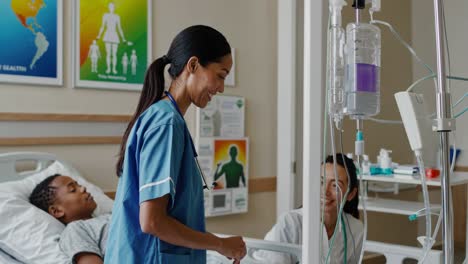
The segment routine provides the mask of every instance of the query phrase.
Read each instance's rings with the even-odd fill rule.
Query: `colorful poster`
[[[214,151],[213,168],[215,168],[214,182],[218,183],[217,185],[223,188],[230,188],[247,187],[246,177],[247,157],[247,144],[245,139],[238,140],[230,139],[224,140],[214,140]],[[220,180],[224,177],[223,181]]]
[[[62,0],[13,0],[9,1],[0,1],[0,25],[3,25],[1,30],[0,39],[0,82],[23,83],[31,83],[45,85],[62,85],[62,71],[63,49],[62,26],[63,22],[62,17],[63,13]]]
[[[146,70],[151,57],[151,0],[116,0],[112,1],[76,0],[75,29],[75,82],[77,87],[85,87],[111,89],[141,90]]]
[[[199,161],[201,168],[209,183],[213,183],[213,189],[205,192],[205,216],[213,216],[247,212],[248,206],[248,138],[233,139],[221,138],[199,138]]]

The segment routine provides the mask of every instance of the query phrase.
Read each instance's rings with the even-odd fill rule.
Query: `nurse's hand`
[[[245,243],[242,238],[243,237],[237,236],[233,237],[221,238],[221,245],[220,245],[218,250],[217,251],[221,254],[229,258],[234,259],[234,264],[240,263],[240,261],[246,254],[246,247]]]

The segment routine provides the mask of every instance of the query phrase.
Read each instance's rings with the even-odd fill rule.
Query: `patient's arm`
[[[76,255],[74,258],[77,264],[103,264],[103,261],[100,257],[95,254],[86,252],[84,252]]]

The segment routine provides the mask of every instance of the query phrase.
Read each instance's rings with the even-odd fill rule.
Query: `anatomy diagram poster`
[[[0,23],[1,27],[0,40],[0,82],[23,83],[28,83],[50,85],[62,85],[62,65],[63,49],[62,24],[63,8],[61,0],[13,0],[7,1],[0,1]]]
[[[205,216],[211,216],[222,215],[247,212],[248,206],[248,173],[249,169],[248,156],[248,138],[205,138],[199,138],[199,160],[201,168],[209,184],[213,183],[213,190],[205,192]]]
[[[108,89],[141,90],[146,70],[151,57],[151,0],[116,0],[112,1],[94,0],[76,0],[75,17],[75,86]]]

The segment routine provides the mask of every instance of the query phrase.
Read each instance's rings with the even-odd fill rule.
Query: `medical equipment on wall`
[[[249,153],[249,142],[247,137],[245,137],[245,97],[225,95],[220,95],[215,97],[208,103],[206,107],[197,109],[196,121],[196,144],[199,155],[200,169],[206,177],[207,182],[215,184],[213,189],[204,192],[205,217],[208,217],[232,214],[244,213],[248,211]]]

